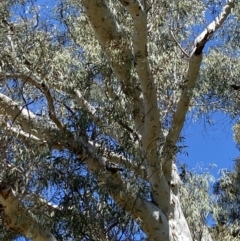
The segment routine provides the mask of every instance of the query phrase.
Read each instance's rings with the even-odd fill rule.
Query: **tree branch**
[[[142,136],[142,144],[143,154],[146,159],[146,169],[148,177],[152,187],[153,197],[154,202],[158,204],[167,214],[169,203],[169,187],[162,172],[162,168],[158,160],[158,147],[159,139],[164,140],[163,134],[161,131],[160,122],[160,118],[157,100],[156,88],[153,77],[151,73],[147,56],[148,56],[147,49],[147,15],[139,1],[127,0],[121,1],[121,2],[133,19],[134,32],[133,39],[134,56],[136,63],[136,69],[143,94],[144,110],[144,133]]]
[[[140,176],[138,177],[145,179],[143,180],[147,180],[145,167],[142,165],[137,164],[136,161],[132,160],[129,159],[120,154],[115,153],[112,151],[106,149],[103,151],[103,155],[107,160],[108,161],[115,164],[118,164],[123,167],[128,169],[133,172],[134,172],[135,176]],[[93,144],[92,142],[89,142],[90,148],[91,149],[100,147],[97,143]],[[96,149],[95,151],[97,151]]]
[[[138,196],[137,191],[135,191],[126,189],[126,185],[123,181],[119,173],[120,172],[112,173],[108,171],[103,174],[102,164],[107,161],[103,158],[100,157],[88,160],[87,165],[89,169],[93,172],[98,173],[96,176],[99,181],[105,183],[110,194],[118,205],[125,209],[133,218],[142,220],[141,226],[148,235],[151,240],[158,240],[160,236],[164,240],[168,240],[169,234],[170,236],[168,222],[166,217],[162,210],[156,206],[152,203]]]
[[[172,179],[171,178],[171,170],[172,166],[171,161],[167,160],[173,160],[174,150],[175,146],[180,134],[184,124],[187,112],[189,108],[190,101],[192,96],[192,92],[195,86],[198,75],[199,75],[200,67],[202,60],[202,51],[206,43],[217,30],[221,27],[228,16],[231,12],[231,10],[234,6],[234,1],[230,0],[223,8],[221,12],[217,18],[214,21],[210,23],[204,31],[195,39],[194,44],[194,48],[190,56],[189,61],[188,69],[185,84],[182,88],[182,92],[179,100],[177,106],[176,110],[173,116],[171,127],[168,134],[166,139],[166,143],[162,151],[165,155],[164,162],[165,165],[164,170],[168,180]]]
[[[60,121],[56,116],[55,109],[53,101],[53,99],[49,90],[49,89],[44,82],[40,81],[36,76],[32,76],[29,74],[24,74],[14,73],[16,74],[0,72],[0,77],[9,78],[15,78],[20,79],[29,83],[37,88],[44,93],[45,96],[47,100],[49,111],[49,115],[50,119],[54,122],[59,129],[63,129],[63,125]],[[30,71],[29,72],[30,74]]]
[[[57,241],[55,237],[44,227],[40,224],[36,217],[26,208],[16,195],[16,194],[7,184],[2,182],[0,185],[0,203],[3,208],[3,212],[2,219],[5,226],[13,230],[22,234],[28,238],[32,239],[35,241]]]
[[[223,24],[226,20],[227,18],[230,14],[235,5],[236,0],[228,0],[226,4],[223,8],[219,15],[215,18],[199,36],[195,39],[194,44],[194,48],[192,52],[193,55],[193,53],[197,54],[201,54],[204,47],[207,41],[209,41],[212,36]]]
[[[21,128],[12,126],[5,121],[1,123],[6,126],[8,130],[24,140],[29,140],[29,139],[40,142],[45,145],[45,144],[50,143],[52,149],[60,149],[67,148],[65,142],[58,142],[58,140],[54,141],[51,132],[55,136],[59,130],[50,123],[46,124],[43,120],[35,115],[31,112],[23,108],[13,101],[8,97],[0,93],[0,104],[1,102],[0,113],[2,116],[7,115],[18,124],[22,127]],[[105,154],[110,162],[118,163],[118,164],[122,165],[126,168],[128,168],[136,173],[136,174],[143,175],[144,172],[143,169],[136,166],[129,160],[120,155],[115,154],[110,151],[106,151]],[[91,153],[97,153],[97,151],[92,143],[87,144],[84,140],[80,140],[80,144],[77,140],[78,145],[82,145],[90,150],[95,149]],[[73,145],[73,149],[77,148]],[[72,140],[71,143],[67,143],[71,146]]]
[[[7,123],[7,130],[11,132],[16,136],[19,137],[20,135],[22,139],[23,137],[23,140],[27,140],[28,139],[39,142],[43,142],[44,144],[43,140],[42,140],[35,136],[25,132],[20,128],[11,126],[11,125]]]
[[[15,120],[15,122],[21,126],[23,132],[27,133],[30,137],[32,136],[41,140],[50,143],[55,146],[58,146],[60,149],[64,147],[62,143],[59,142],[59,139],[55,138],[57,140],[54,140],[54,137],[59,131],[52,122],[48,121],[46,124],[46,121],[38,117],[28,110],[24,109],[11,99],[5,95],[0,93],[0,114],[3,115],[7,115],[11,120]],[[18,131],[16,128],[12,130],[13,132]],[[23,134],[24,137],[24,133],[19,133]]]
[[[172,31],[170,31],[170,33],[172,37],[180,49],[184,55],[188,58],[190,57],[188,53],[186,53],[186,52],[181,46],[178,42]]]
[[[118,205],[119,205],[127,211],[128,211],[131,216],[137,220],[141,219],[141,227],[148,236],[149,240],[170,240],[171,234],[169,230],[169,227],[167,219],[165,215],[160,208],[159,208],[152,203],[143,199],[133,192],[133,190],[129,190],[128,192],[117,189],[117,191],[110,191],[110,193]]]
[[[130,74],[133,63],[133,58],[131,50],[129,46],[128,40],[124,33],[121,32],[119,27],[111,11],[108,7],[106,2],[103,0],[101,4],[97,4],[95,0],[82,0],[87,15],[97,38],[102,48],[108,59],[112,69],[116,75],[126,96],[132,101],[133,105],[132,113],[135,124],[135,129],[141,132],[142,121],[143,113],[142,106],[143,108],[142,100],[140,96],[141,92],[139,89],[136,79]]]

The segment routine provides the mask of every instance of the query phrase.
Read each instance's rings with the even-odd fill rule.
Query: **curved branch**
[[[14,73],[16,74],[0,72],[0,77],[9,78],[15,78],[20,79],[29,83],[37,88],[44,93],[45,96],[47,100],[49,111],[49,115],[50,119],[54,122],[59,129],[63,129],[63,125],[60,121],[56,116],[55,109],[52,96],[49,89],[44,82],[39,79],[35,76],[31,76],[30,74],[26,74]]]
[[[46,121],[33,114],[32,112],[23,108],[11,99],[5,95],[1,93],[0,94],[0,114],[6,116],[7,116],[12,120],[21,126],[21,130],[27,135],[31,137],[32,136],[39,139],[43,141],[47,141],[49,143],[54,146],[58,146],[58,149],[62,149],[64,147],[63,143],[59,142],[59,139],[55,137],[60,133],[59,131],[51,121],[46,122]],[[19,130],[16,129],[16,128],[11,130],[14,132]],[[24,133],[19,133],[22,134]]]
[[[25,140],[30,139],[36,141],[41,142],[42,145],[49,143],[53,149],[62,149],[68,147],[74,151],[78,149],[78,145],[82,145],[86,149],[86,153],[98,153],[92,142],[88,142],[78,137],[79,141],[76,140],[76,145],[73,144],[73,136],[69,132],[69,140],[67,136],[65,141],[59,142],[59,138],[55,138],[57,140],[54,140],[54,136],[59,136],[64,133],[62,133],[55,127],[53,123],[49,122],[47,123],[42,119],[35,115],[31,112],[23,108],[13,101],[8,97],[0,93],[0,112],[3,120],[5,115],[9,117],[17,123],[22,128],[11,126],[6,121],[2,121],[2,124],[6,126],[8,130],[15,134],[16,136],[21,138]],[[143,175],[143,169],[136,166],[129,160],[120,155],[115,154],[112,152],[106,151],[105,155],[107,156],[108,161],[123,165],[133,171],[139,175]]]
[[[129,212],[130,215],[137,220],[142,220],[141,225],[140,225],[143,230],[148,236],[149,240],[171,240],[171,235],[167,219],[165,215],[160,208],[159,208],[152,203],[148,201],[143,199],[133,192],[133,190],[127,191],[129,192],[118,190],[110,192],[116,203]]]
[[[202,53],[203,48],[206,43],[212,36],[223,24],[226,20],[230,14],[235,5],[236,0],[228,0],[226,4],[223,8],[219,15],[211,22],[199,36],[195,39],[194,44],[195,45],[192,53],[198,54]]]
[[[103,164],[106,160],[103,158],[99,157],[87,161],[87,165],[90,170],[98,174],[96,176],[99,181],[106,184],[110,194],[116,202],[116,203],[129,212],[129,213],[133,218],[142,220],[141,225],[144,231],[149,237],[152,240],[159,240],[160,236],[162,238],[160,240],[169,240],[170,235],[168,222],[166,217],[162,210],[156,206],[152,203],[142,198],[133,190],[126,188],[127,183],[124,183],[119,173],[119,172],[112,173],[106,170],[105,173],[99,173],[99,171],[103,172]]]

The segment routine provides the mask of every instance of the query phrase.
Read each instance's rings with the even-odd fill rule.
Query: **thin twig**
[[[174,35],[172,31],[170,31],[170,33],[176,43],[180,49],[186,57],[190,58],[189,54],[186,53],[186,52],[181,46],[178,42]]]
[[[18,113],[14,118],[12,122],[12,125],[14,123],[17,118],[21,113],[24,108],[25,107],[26,107],[34,102],[35,100],[30,101],[32,102],[27,103],[24,105],[22,107]]]

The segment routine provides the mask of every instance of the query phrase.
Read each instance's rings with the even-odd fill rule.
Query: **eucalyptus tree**
[[[195,1],[85,0],[63,0],[44,4],[31,1],[1,1],[0,29],[0,74],[1,82],[0,103],[1,125],[1,172],[0,201],[2,213],[2,224],[6,229],[1,234],[5,239],[18,234],[37,241],[70,240],[194,240],[212,240],[204,219],[199,217],[200,232],[188,225],[189,215],[200,214],[198,201],[191,200],[193,212],[182,211],[181,200],[188,202],[188,187],[179,192],[180,181],[176,165],[176,155],[180,148],[178,143],[189,112],[194,118],[217,108],[226,111],[233,116],[237,116],[236,88],[231,89],[230,85],[236,86],[238,59],[238,1]],[[207,47],[208,42],[212,43],[211,52]]]
[[[226,237],[229,237],[229,239],[234,240],[234,237],[237,241],[240,236],[240,231],[239,227],[240,217],[239,212],[240,208],[240,204],[239,200],[240,194],[239,184],[240,176],[240,160],[238,156],[234,161],[234,165],[232,170],[225,169],[221,171],[221,176],[217,182],[213,186],[213,193],[216,198],[216,202],[218,210],[216,213],[216,225],[214,228],[216,232],[214,233],[219,234],[218,240],[226,240]],[[237,122],[233,128],[234,132],[234,139],[239,147],[239,122]]]
[[[223,170],[222,173],[221,178],[215,183],[213,187],[214,187],[213,192],[216,197],[216,202],[218,210],[216,217],[216,224],[214,227],[214,235],[217,235],[217,240],[238,240],[240,236],[239,223],[240,219],[239,218],[239,185],[238,187],[239,179],[239,160],[236,160],[233,171],[227,170]]]

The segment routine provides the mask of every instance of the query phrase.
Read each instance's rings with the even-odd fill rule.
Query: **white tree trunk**
[[[34,80],[34,76],[27,77],[20,73],[17,77],[26,81],[43,91],[46,97],[49,109],[50,122],[45,123],[35,115],[20,106],[5,95],[0,93],[0,114],[6,116],[22,127],[17,134],[14,128],[8,129],[23,138],[29,137],[36,141],[44,143],[51,142],[51,148],[60,149],[67,148],[84,159],[89,171],[105,174],[97,177],[102,182],[107,182],[110,178],[113,184],[119,187],[115,190],[109,189],[109,193],[120,206],[128,211],[134,218],[138,220],[142,229],[151,241],[192,241],[191,234],[180,204],[178,188],[179,178],[174,161],[174,148],[182,130],[194,87],[196,83],[202,61],[202,51],[204,46],[217,29],[221,27],[234,6],[234,1],[229,1],[223,9],[221,13],[195,40],[193,50],[190,56],[186,78],[170,128],[166,138],[163,134],[163,129],[160,123],[157,96],[153,77],[149,68],[147,49],[147,14],[139,1],[125,0],[121,2],[133,19],[134,34],[132,39],[134,54],[130,48],[124,33],[120,29],[109,7],[106,0],[104,4],[97,4],[97,0],[81,0],[84,6],[96,36],[111,65],[112,69],[122,86],[125,96],[132,101],[132,112],[136,133],[140,140],[138,144],[143,156],[145,174],[135,172],[138,176],[149,182],[152,190],[152,201],[141,198],[132,190],[127,190],[124,180],[119,172],[114,172],[107,166],[109,161],[117,163],[128,163],[129,170],[136,170],[134,163],[117,154],[109,152],[98,154],[97,145],[83,137],[64,137],[64,129],[62,124],[56,117],[51,96],[45,85],[39,85],[38,80]],[[14,191],[2,182],[0,189],[0,203],[3,207],[3,221],[6,226],[36,241],[56,241],[55,237],[39,223],[18,198]],[[89,109],[91,115],[95,116],[95,110],[90,104],[83,100],[81,93],[76,90],[76,98],[83,107]],[[131,59],[133,54],[136,61],[136,68],[137,78],[131,78],[130,74],[132,66]],[[212,241],[206,228],[201,241]],[[62,134],[63,138],[52,143],[52,135]],[[141,92],[136,87],[136,83],[141,83]],[[0,73],[0,77],[8,76],[8,73]],[[162,150],[160,158],[158,149]]]

